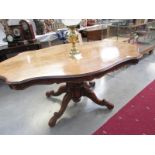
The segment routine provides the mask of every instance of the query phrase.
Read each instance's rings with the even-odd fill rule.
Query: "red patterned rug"
[[[143,90],[137,95],[126,105],[109,120],[94,133],[94,135],[144,135],[142,134],[150,135],[154,135],[155,133],[155,81],[154,81],[150,84]]]

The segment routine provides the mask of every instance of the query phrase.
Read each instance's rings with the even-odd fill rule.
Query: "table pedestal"
[[[75,102],[79,102],[82,96],[85,96],[92,100],[95,103],[102,106],[106,106],[109,109],[113,109],[114,105],[108,102],[104,99],[102,100],[98,99],[94,92],[92,91],[91,87],[92,87],[96,84],[93,82],[80,82],[75,83],[67,82],[66,85],[61,86],[58,90],[57,92],[53,91],[46,92],[46,96],[48,97],[53,96],[57,96],[63,94],[61,93],[66,93],[63,98],[60,110],[59,111],[54,113],[53,117],[49,120],[49,126],[51,127],[55,126],[56,123],[58,119],[62,116],[66,109],[71,99],[72,100]]]

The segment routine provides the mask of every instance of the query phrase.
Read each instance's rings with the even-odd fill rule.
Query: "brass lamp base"
[[[69,54],[71,56],[73,56],[77,54],[80,54],[80,52],[76,47],[72,47],[72,48]]]
[[[70,28],[70,31],[68,37],[68,43],[69,41],[72,45],[71,50],[69,54],[71,57],[75,57],[73,56],[80,53],[81,52],[77,49],[76,44],[78,41],[78,35],[76,31],[76,28],[73,26],[72,26],[68,28]]]

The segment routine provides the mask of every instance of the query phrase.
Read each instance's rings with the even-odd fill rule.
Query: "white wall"
[[[19,25],[19,21],[22,19],[9,19],[8,21],[8,25]]]
[[[1,23],[0,24],[0,46],[5,45],[7,45],[7,42],[4,42],[3,40],[6,36],[4,30],[4,29]]]

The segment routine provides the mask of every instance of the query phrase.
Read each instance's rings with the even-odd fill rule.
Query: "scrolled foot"
[[[54,94],[54,91],[50,91],[46,92],[46,97],[48,98]]]
[[[153,51],[154,50],[149,51],[149,55],[150,55],[154,52]]]
[[[103,100],[104,105],[110,110],[112,110],[114,107],[114,105],[105,100]]]
[[[54,127],[56,125],[57,119],[55,116],[55,114],[49,121],[49,123],[48,123],[50,127]]]
[[[114,108],[114,105],[110,103],[103,99],[103,100],[98,99],[96,95],[91,89],[87,88],[85,88],[84,92],[84,96],[85,96],[92,100],[95,104],[97,104],[101,106],[106,106],[109,110]]]
[[[62,86],[56,91],[56,92],[52,90],[53,91],[50,91],[46,92],[46,96],[49,98],[51,96],[56,96],[61,95],[61,94],[66,92],[66,85]]]
[[[50,127],[54,127],[55,126],[57,121],[63,114],[67,107],[67,104],[68,106],[70,99],[71,101],[72,96],[70,94],[66,94],[64,97],[59,111],[54,113],[53,117],[49,120],[49,123],[48,123]]]

